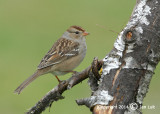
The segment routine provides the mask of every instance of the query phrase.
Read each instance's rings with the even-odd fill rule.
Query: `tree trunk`
[[[93,114],[141,114],[141,107],[143,103],[143,100],[146,95],[152,76],[157,65],[160,60],[160,1],[156,0],[138,0],[136,5],[131,16],[130,20],[126,26],[120,34],[114,44],[114,47],[110,53],[101,61],[94,59],[93,64],[81,72],[75,74],[67,80],[62,82],[45,95],[38,103],[27,112],[27,114],[38,114],[45,110],[47,106],[50,107],[53,102],[65,98],[62,95],[64,91],[71,88],[84,80],[89,77],[89,84],[91,88],[92,92],[91,97],[82,99],[76,101],[78,105],[85,105],[90,108]],[[98,73],[102,66],[102,75]]]
[[[160,1],[156,0],[138,0],[131,17],[129,22],[120,34],[114,44],[114,48],[112,50],[103,60],[104,62],[103,67],[103,71],[100,80],[95,82],[98,83],[93,85],[91,84],[90,85],[93,92],[91,97],[83,99],[77,100],[78,105],[85,105],[90,108],[93,114],[141,114],[141,107],[143,103],[143,100],[146,95],[152,76],[157,65],[160,59]],[[94,77],[93,76],[89,78],[91,83]]]

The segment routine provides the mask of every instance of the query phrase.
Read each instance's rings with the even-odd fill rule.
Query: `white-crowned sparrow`
[[[85,36],[89,34],[89,33],[85,31],[85,30],[78,26],[71,26],[70,28],[66,30],[62,36],[57,40],[49,51],[44,57],[41,61],[35,73],[23,82],[15,91],[15,93],[19,93],[18,94],[28,85],[34,80],[38,77],[44,74],[51,73],[56,76],[57,80],[60,81],[57,76],[66,74],[66,73],[70,72],[74,72],[75,71],[71,71],[75,68],[81,63],[84,58],[86,54],[87,47],[86,45]]]

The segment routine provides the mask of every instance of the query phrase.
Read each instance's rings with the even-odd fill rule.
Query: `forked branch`
[[[84,80],[89,77],[90,74],[92,74],[92,70],[97,75],[98,70],[96,70],[101,68],[103,63],[102,61],[98,61],[96,57],[93,61],[92,65],[87,68],[81,72],[77,72],[76,74],[73,74],[73,76],[67,80],[62,81],[55,87],[49,92],[40,100],[38,101],[36,105],[31,108],[27,113],[28,114],[39,114],[46,109],[46,108],[51,106],[54,101],[57,101],[61,99],[64,99],[63,95],[62,97],[63,92],[64,92],[69,89],[71,89],[71,88]]]

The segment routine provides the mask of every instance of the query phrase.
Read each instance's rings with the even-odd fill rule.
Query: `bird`
[[[57,79],[59,83],[61,82],[58,76],[66,74],[70,72],[74,73],[77,72],[72,70],[77,67],[83,60],[86,54],[87,48],[86,41],[85,37],[90,34],[89,33],[85,31],[82,27],[74,25],[72,26],[70,26],[63,34],[53,45],[46,55],[43,57],[34,74],[32,75],[21,84],[20,84],[14,92],[15,93],[20,94],[23,89],[40,76],[50,73],[54,75]]]

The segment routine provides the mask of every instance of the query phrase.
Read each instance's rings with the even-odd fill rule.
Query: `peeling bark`
[[[140,108],[143,104],[143,100],[148,90],[151,79],[154,73],[155,68],[160,60],[160,1],[156,0],[137,0],[137,3],[132,13],[130,20],[126,26],[120,34],[114,44],[114,48],[111,51],[103,60],[103,62],[96,59],[94,59],[92,65],[87,68],[83,71],[76,74],[67,80],[62,82],[53,89],[33,107],[26,114],[38,114],[45,110],[46,107],[50,106],[53,102],[58,100],[63,99],[62,95],[64,91],[71,88],[85,79],[89,77],[89,81],[88,82],[92,91],[91,96],[92,97],[76,100],[78,105],[84,105],[90,108],[93,114],[140,114],[142,113]],[[103,70],[102,75],[99,71],[102,65]]]
[[[93,113],[94,114],[140,114],[142,113],[140,108],[143,104],[143,100],[148,90],[151,79],[154,73],[155,68],[160,60],[160,1],[156,0],[138,0],[131,17],[129,22],[120,34],[114,44],[114,48],[112,50],[103,60],[104,62],[103,67],[103,71],[102,75],[98,84],[95,88],[96,89],[92,88],[93,92],[91,97],[77,100],[77,105],[85,105],[90,108]]]

